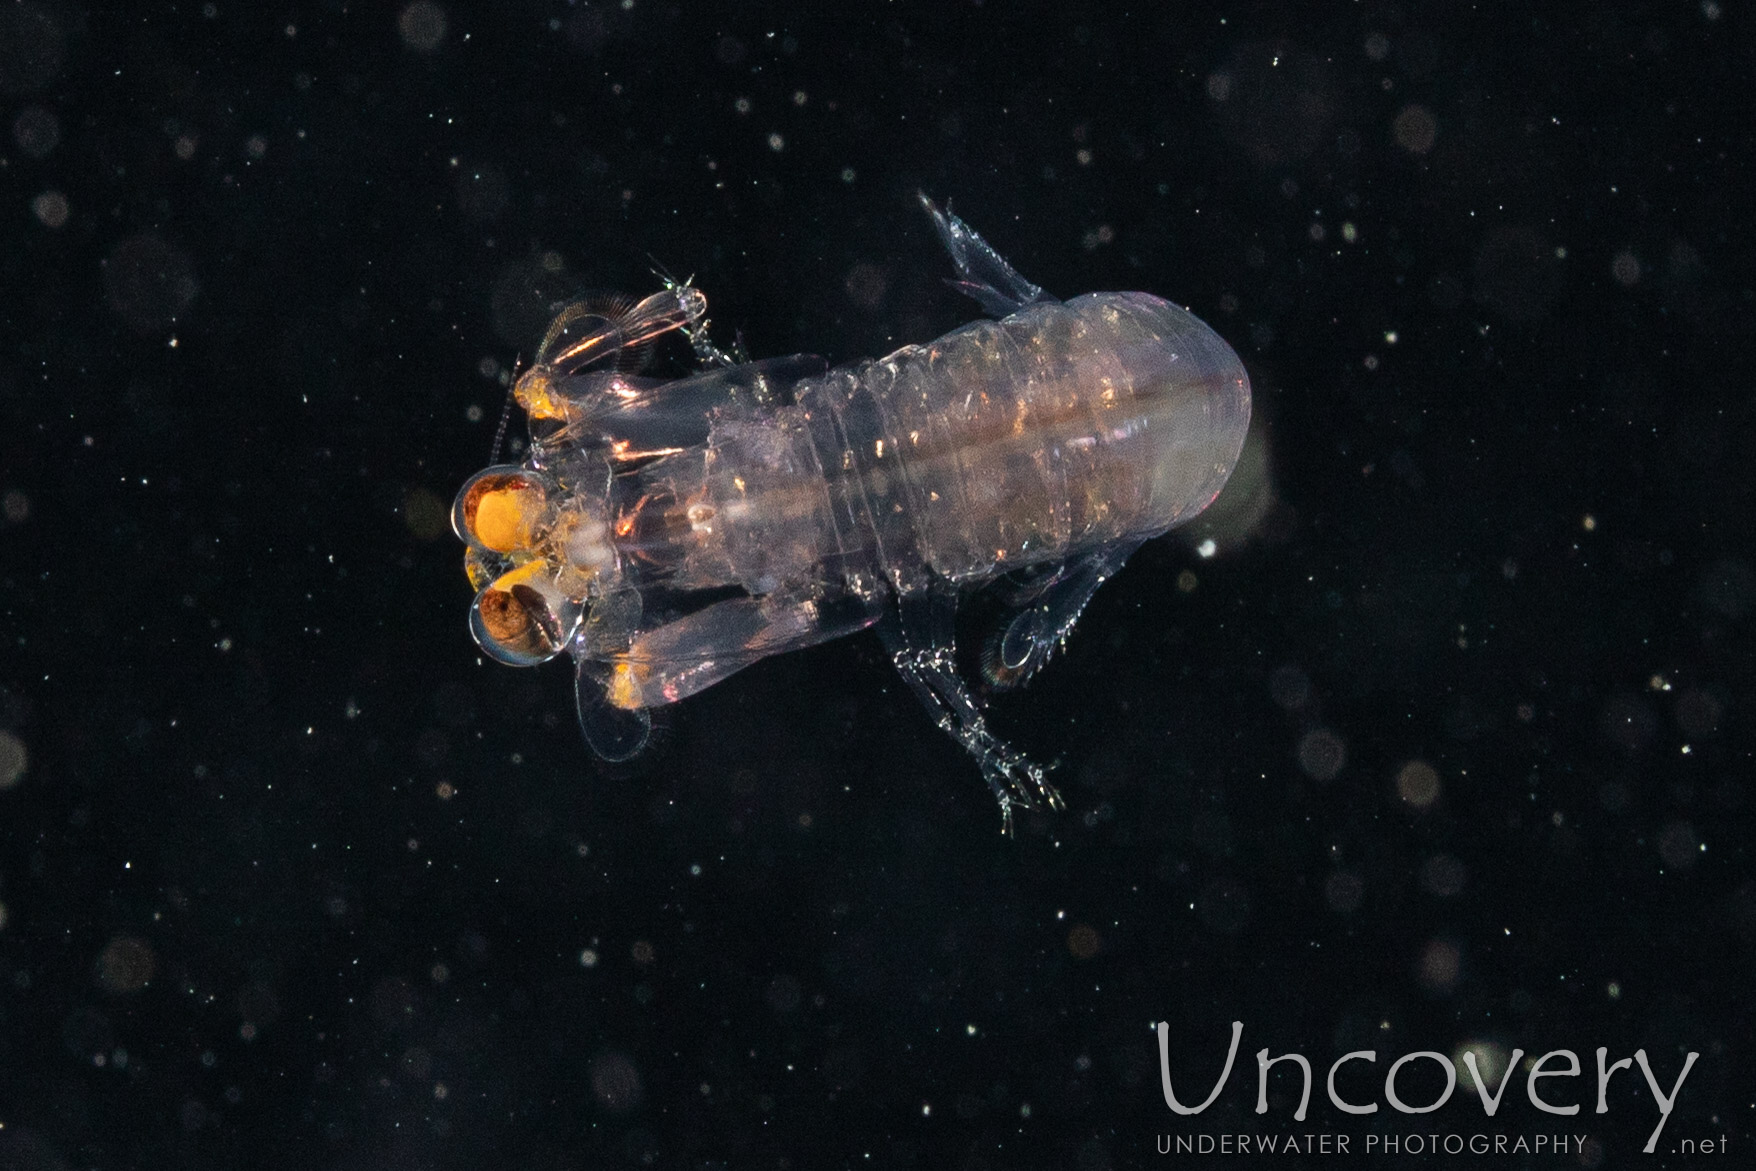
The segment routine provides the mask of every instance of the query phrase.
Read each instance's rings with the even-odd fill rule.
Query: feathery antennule
[[[489,460],[489,465],[498,464],[515,399],[516,377],[508,387],[507,394],[496,432]]]

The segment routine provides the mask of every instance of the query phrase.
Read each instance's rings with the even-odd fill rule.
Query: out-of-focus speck
[[[800,90],[793,93],[792,98],[794,105],[802,107],[807,104],[808,96],[805,91]]]
[[[103,279],[110,306],[138,333],[150,333],[175,324],[200,291],[192,261],[185,251],[150,233],[141,233],[117,243],[103,263]]]
[[[1211,538],[1206,538],[1196,548],[1197,555],[1205,559],[1213,557],[1217,551],[1217,543]]]
[[[1491,1097],[1502,1083],[1509,1061],[1509,1055],[1503,1046],[1494,1041],[1473,1039],[1463,1043],[1452,1055],[1453,1064],[1457,1071],[1460,1086],[1466,1090],[1476,1090],[1482,1086]]]
[[[785,145],[784,137],[779,132],[772,132],[768,134],[766,141],[770,150],[778,153],[784,149]]]
[[[1243,928],[1249,918],[1250,900],[1246,888],[1234,880],[1221,878],[1208,883],[1196,898],[1197,915],[1209,929],[1221,934],[1235,934]]]
[[[1399,770],[1396,779],[1396,787],[1399,798],[1408,805],[1421,809],[1427,808],[1436,802],[1441,792],[1441,782],[1437,771],[1427,762],[1420,760],[1406,762]]]
[[[96,972],[97,983],[108,993],[123,994],[133,992],[145,986],[153,977],[156,967],[156,958],[150,946],[145,941],[133,936],[121,935],[108,942],[97,959]]]
[[[584,948],[579,955],[579,962],[581,966],[588,969],[593,968],[598,964],[600,958],[598,953],[595,949],[589,948]]]
[[[1427,943],[1417,963],[1416,976],[1422,987],[1429,992],[1438,995],[1449,994],[1455,987],[1461,974],[1461,951],[1457,944],[1449,940],[1437,939]]]
[[[1363,44],[1364,51],[1368,58],[1375,62],[1380,62],[1386,59],[1390,50],[1390,41],[1386,36],[1380,33],[1374,32],[1367,36]]]
[[[1342,224],[1340,231],[1344,242],[1351,244],[1358,242],[1359,234],[1357,226],[1352,221],[1347,221]]]
[[[0,495],[0,516],[9,524],[21,524],[28,520],[31,510],[30,498],[25,492],[15,489],[9,489]]]
[[[244,149],[247,156],[254,160],[260,160],[266,155],[268,144],[266,137],[260,134],[253,134],[245,140]]]
[[[436,495],[424,487],[417,486],[407,490],[404,498],[403,517],[409,531],[417,540],[430,541],[449,531],[449,511],[445,503]]]
[[[1350,913],[1358,909],[1363,897],[1364,885],[1360,877],[1350,872],[1336,871],[1328,876],[1325,882],[1324,891],[1325,902],[1330,910],[1340,913]]]
[[[70,210],[67,198],[59,191],[51,189],[38,194],[32,201],[32,211],[41,224],[51,229],[59,229],[68,221]]]
[[[1333,780],[1342,770],[1346,761],[1346,742],[1330,728],[1317,728],[1305,734],[1299,741],[1297,752],[1300,767],[1311,779],[1322,782]]]
[[[1722,7],[1718,0],[1702,0],[1700,7],[1703,17],[1710,22],[1718,21],[1722,15]]]
[[[1599,803],[1604,810],[1612,813],[1619,812],[1627,808],[1631,800],[1631,791],[1625,783],[1618,781],[1609,781],[1601,786],[1598,793]]]
[[[1485,232],[1476,249],[1472,265],[1476,295],[1479,300],[1510,320],[1527,324],[1542,320],[1562,288],[1563,273],[1557,264],[1555,250],[1535,228],[1515,224],[1496,226]]]
[[[1643,272],[1641,263],[1631,251],[1623,250],[1615,255],[1611,263],[1611,273],[1615,280],[1624,287],[1631,287],[1639,281]]]
[[[784,1015],[795,1011],[802,1003],[802,987],[796,978],[784,973],[774,977],[770,982],[764,994],[764,998],[771,1010],[778,1014]]]
[[[24,108],[16,117],[13,124],[14,137],[21,151],[31,158],[42,159],[52,152],[60,140],[60,123],[53,113],[39,106],[32,105]]]
[[[1432,149],[1437,135],[1437,123],[1431,111],[1422,105],[1412,104],[1403,108],[1396,116],[1393,122],[1393,134],[1396,142],[1403,149],[1413,154],[1424,155]]]
[[[736,36],[728,34],[721,37],[716,43],[714,49],[715,58],[721,65],[736,66],[743,62],[747,54],[747,48],[744,42]]]
[[[613,1113],[625,1113],[637,1107],[643,1098],[642,1079],[636,1066],[626,1055],[615,1051],[606,1051],[593,1058],[589,1067],[589,1078],[593,1094],[601,1106]]]
[[[1581,526],[1584,531],[1589,532],[1593,532],[1596,530],[1598,523],[1594,515],[1590,514],[1585,514],[1581,520]]]
[[[1101,949],[1101,937],[1094,927],[1084,924],[1078,924],[1069,930],[1067,937],[1067,946],[1070,953],[1076,958],[1084,960],[1094,957]]]
[[[1192,571],[1185,569],[1179,573],[1176,583],[1179,592],[1187,594],[1194,592],[1198,585],[1198,578]]]
[[[18,783],[28,769],[29,758],[27,749],[23,741],[10,731],[0,729],[0,790],[10,789]]]
[[[1428,858],[1422,867],[1420,876],[1421,886],[1429,893],[1439,897],[1451,897],[1461,892],[1467,882],[1467,869],[1461,861],[1452,855],[1441,853]]]
[[[62,68],[66,55],[66,34],[49,6],[32,2],[17,3],[0,4],[0,92],[11,94],[31,93],[47,85]]]
[[[1739,619],[1756,606],[1756,569],[1744,560],[1725,559],[1712,565],[1703,575],[1697,591],[1700,600],[1723,618]]]
[[[1678,698],[1675,715],[1678,725],[1686,735],[1696,738],[1708,737],[1717,730],[1723,710],[1721,703],[1710,693],[1701,689],[1689,689]]]
[[[356,701],[351,697],[347,699],[344,708],[344,718],[351,720],[355,719],[361,714],[361,710]]]
[[[854,168],[850,167],[844,167],[840,174],[841,180],[845,183],[850,184],[855,181],[856,175]]]
[[[1606,985],[1606,994],[1609,999],[1614,1000],[1618,1000],[1622,992],[1622,988],[1619,982],[1611,981]]]
[[[741,115],[746,115],[750,113],[752,108],[752,103],[748,98],[740,97],[734,101],[734,110]]]
[[[1651,745],[1658,728],[1657,718],[1646,701],[1632,693],[1613,696],[1605,703],[1600,718],[1600,727],[1605,738],[1625,753],[1634,754],[1644,750]]]
[[[476,221],[485,222],[496,219],[506,210],[511,198],[511,187],[505,176],[498,168],[485,165],[459,169],[456,179],[457,206],[464,215]]]
[[[198,138],[191,134],[181,134],[173,142],[173,152],[178,159],[185,162],[190,161],[195,155],[198,144]]]
[[[1311,700],[1311,681],[1302,668],[1289,664],[1277,668],[1271,673],[1268,680],[1270,695],[1276,705],[1289,712],[1302,710]]]
[[[1685,820],[1677,820],[1666,825],[1659,833],[1657,846],[1660,857],[1669,868],[1682,869],[1695,865],[1702,850],[1702,845],[1692,824]]]
[[[882,269],[872,263],[860,262],[852,266],[844,279],[844,287],[851,300],[863,309],[871,310],[880,307],[888,290],[888,279]]]
[[[653,945],[647,940],[638,940],[631,946],[630,953],[635,963],[644,966],[649,966],[656,961],[656,952]]]
[[[398,31],[405,45],[411,50],[422,53],[430,53],[437,49],[443,41],[448,27],[448,19],[443,8],[429,0],[415,0],[403,9],[398,19]]]

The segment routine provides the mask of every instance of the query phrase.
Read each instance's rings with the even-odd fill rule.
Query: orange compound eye
[[[506,554],[530,548],[547,507],[548,493],[546,482],[536,474],[515,465],[502,465],[489,468],[472,477],[461,489],[454,504],[453,527],[458,536],[473,547],[497,553]]]
[[[582,620],[583,605],[563,595],[547,578],[543,562],[532,562],[504,574],[481,590],[471,608],[470,622],[472,633],[482,650],[497,661],[514,666],[532,666],[548,661],[565,649]]]

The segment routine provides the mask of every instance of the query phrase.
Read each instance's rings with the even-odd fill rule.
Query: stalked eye
[[[529,548],[547,507],[549,494],[545,480],[537,474],[515,465],[501,465],[486,469],[473,477],[459,491],[453,510],[453,527],[458,536],[473,547],[504,554]]]
[[[482,650],[497,661],[514,666],[531,666],[550,660],[566,648],[583,616],[583,604],[564,595],[547,577],[544,563],[534,561],[498,577],[478,593],[470,613],[471,631]]]

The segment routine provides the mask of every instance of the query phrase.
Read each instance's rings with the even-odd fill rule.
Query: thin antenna
[[[489,459],[489,464],[493,465],[498,463],[507,430],[511,412],[515,400],[516,384],[516,379],[508,387],[508,392],[496,432],[493,445]]]

